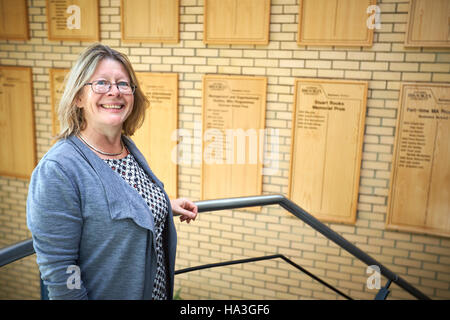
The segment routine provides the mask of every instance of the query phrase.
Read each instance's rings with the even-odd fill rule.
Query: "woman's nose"
[[[119,96],[121,93],[117,84],[111,84],[111,87],[109,91],[108,90],[108,95],[113,96]]]

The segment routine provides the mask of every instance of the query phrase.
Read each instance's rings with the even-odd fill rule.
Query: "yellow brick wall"
[[[204,45],[203,40],[203,0],[180,0],[180,42],[176,44],[124,44],[120,39],[120,0],[100,0],[101,41],[127,54],[137,71],[179,72],[179,127],[193,131],[195,122],[201,121],[201,80],[204,73],[264,76],[268,77],[266,127],[280,129],[280,173],[276,176],[264,176],[263,181],[263,194],[287,194],[289,169],[294,78],[299,77],[368,80],[369,86],[357,219],[356,225],[327,224],[333,229],[433,298],[450,299],[450,240],[445,238],[384,230],[400,83],[406,81],[450,82],[450,49],[405,48],[403,44],[407,18],[408,0],[379,0],[382,29],[375,31],[373,46],[369,48],[353,47],[300,47],[295,43],[298,18],[298,0],[271,0],[270,43],[266,46],[240,45]],[[191,225],[177,223],[179,238],[177,269],[200,264],[280,253],[334,285],[354,298],[372,299],[377,292],[366,288],[366,266],[303,223],[276,206],[269,206],[259,213],[243,210],[204,213]],[[189,299],[336,299],[334,293],[311,280],[283,261],[273,260],[194,272],[177,276],[175,290],[181,288],[181,298]],[[79,52],[91,43],[47,40],[45,0],[28,0],[29,20],[31,39],[27,41],[0,41],[0,65],[32,66],[33,75],[38,159],[42,157],[51,145],[51,114],[49,82],[49,68],[69,68]],[[0,177],[0,247],[31,237],[25,222],[25,203],[29,181]],[[0,299],[20,298],[39,299],[39,287],[37,267],[33,256],[0,269]],[[200,200],[200,165],[184,165],[179,166],[179,196]],[[393,284],[391,298],[402,299],[412,297]]]

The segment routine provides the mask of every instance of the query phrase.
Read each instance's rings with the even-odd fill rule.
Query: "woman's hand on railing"
[[[171,200],[172,211],[173,211],[174,216],[180,216],[180,220],[181,222],[185,221],[189,224],[191,220],[195,220],[197,216],[198,212],[198,208],[196,204],[190,200],[185,198],[179,198],[177,199]]]

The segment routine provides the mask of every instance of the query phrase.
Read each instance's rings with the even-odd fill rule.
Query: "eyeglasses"
[[[134,94],[136,87],[135,85],[130,84],[126,81],[122,81],[115,83],[114,84],[106,80],[98,80],[88,83],[84,84],[87,85],[91,85],[92,90],[96,93],[103,94],[109,92],[111,89],[112,85],[115,85],[118,89],[121,94],[128,95]]]

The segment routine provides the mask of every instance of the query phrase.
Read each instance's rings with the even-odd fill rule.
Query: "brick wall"
[[[450,240],[445,238],[384,230],[400,83],[404,81],[450,82],[450,49],[403,48],[407,17],[408,0],[380,0],[382,29],[375,31],[373,47],[368,48],[354,47],[305,47],[296,45],[298,0],[272,0],[270,34],[270,43],[266,46],[240,45],[204,45],[203,40],[203,0],[180,0],[180,42],[176,44],[124,44],[120,39],[120,0],[100,0],[101,41],[127,54],[137,71],[179,72],[179,127],[193,131],[195,121],[201,121],[201,80],[204,73],[266,76],[268,80],[267,94],[266,127],[280,129],[280,175],[263,177],[263,194],[287,194],[289,169],[294,83],[296,77],[368,80],[369,86],[357,219],[356,225],[327,224],[333,229],[433,298],[450,299]],[[377,292],[366,288],[366,266],[279,207],[271,206],[262,209],[260,213],[242,210],[204,213],[191,225],[177,223],[179,240],[176,269],[200,264],[280,253],[334,285],[354,298],[372,299]],[[336,294],[311,280],[283,261],[273,260],[194,272],[177,276],[175,290],[181,289],[181,298],[205,299],[336,299]],[[28,0],[31,39],[27,41],[0,41],[0,65],[32,66],[33,75],[38,159],[42,157],[51,145],[51,114],[49,82],[49,68],[69,68],[79,52],[91,43],[47,40],[45,0]],[[25,203],[29,181],[0,177],[0,247],[31,237],[25,222]],[[39,298],[38,270],[33,256],[0,269],[0,298]],[[179,196],[200,200],[200,165],[184,165],[179,166]],[[412,298],[393,284],[391,299]]]

